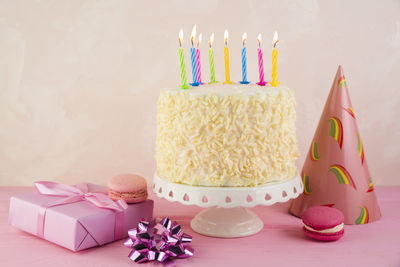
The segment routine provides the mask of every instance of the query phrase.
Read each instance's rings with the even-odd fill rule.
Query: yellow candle
[[[276,48],[276,45],[278,41],[279,41],[277,32],[275,32],[273,40],[272,60],[272,79],[271,86],[276,87],[280,84],[279,83],[277,80],[277,60],[278,52]]]
[[[227,30],[225,30],[224,36],[224,40],[225,44],[224,51],[225,69],[225,80],[224,84],[231,84],[230,77],[229,59],[229,50],[227,44],[229,37],[229,35]]]

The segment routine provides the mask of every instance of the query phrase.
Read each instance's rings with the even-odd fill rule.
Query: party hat
[[[344,224],[364,224],[380,219],[381,213],[376,198],[374,188],[367,164],[363,145],[356,122],[356,116],[352,107],[342,67],[339,67],[323,111],[301,174],[304,186],[304,193],[292,201],[289,211],[299,218],[306,209],[313,206],[324,205],[334,207],[342,211],[345,217]]]

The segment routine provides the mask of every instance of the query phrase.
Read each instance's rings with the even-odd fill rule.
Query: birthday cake
[[[163,90],[160,94],[158,102],[156,151],[157,175],[161,178],[171,182],[201,186],[256,186],[267,183],[282,181],[293,178],[297,175],[295,161],[299,156],[296,138],[295,119],[296,121],[295,99],[292,91],[285,87],[276,87],[252,85],[228,84],[218,84],[204,85],[184,90],[180,88]]]

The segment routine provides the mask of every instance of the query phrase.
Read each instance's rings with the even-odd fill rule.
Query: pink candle
[[[264,82],[264,77],[263,60],[263,54],[262,50],[260,46],[262,38],[260,33],[257,38],[259,45],[258,49],[257,47],[258,57],[259,75],[259,81],[257,84],[261,86],[265,86],[266,84],[265,80]]]
[[[202,34],[200,34],[197,41],[196,58],[196,66],[198,78],[197,82],[201,84],[202,84],[201,75],[201,68],[200,53],[199,46],[202,39]]]

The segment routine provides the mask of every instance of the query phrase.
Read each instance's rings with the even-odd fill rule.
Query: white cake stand
[[[170,182],[160,178],[155,174],[153,181],[153,190],[159,197],[164,198],[172,202],[176,201],[186,205],[195,205],[206,208],[199,213],[192,219],[191,224],[192,229],[198,233],[208,236],[227,238],[231,238],[247,236],[254,234],[260,231],[264,225],[261,219],[254,213],[246,208],[261,205],[269,206],[279,202],[285,202],[299,196],[303,190],[303,185],[299,174],[294,178],[278,183],[269,183],[261,186],[253,187],[216,187],[192,186]]]

